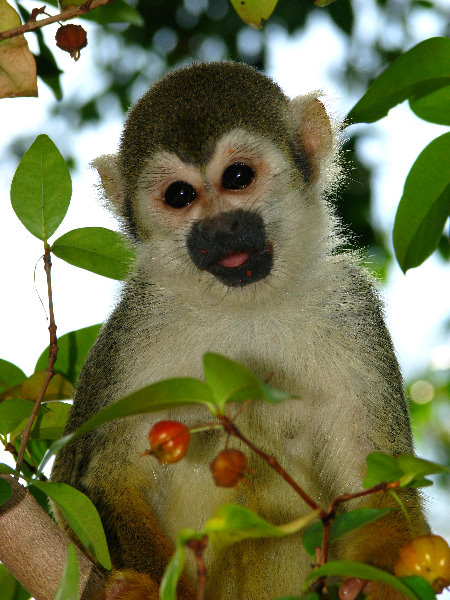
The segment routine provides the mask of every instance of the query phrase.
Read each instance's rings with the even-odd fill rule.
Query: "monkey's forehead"
[[[165,150],[176,153],[185,160],[202,165],[208,160],[215,143],[228,131],[241,127],[269,138],[282,146],[287,134],[283,115],[288,99],[273,81],[255,69],[245,65],[229,62],[192,65],[170,73],[150,88],[130,111],[122,136],[120,155],[121,170],[128,184],[134,186],[147,158],[156,151]]]

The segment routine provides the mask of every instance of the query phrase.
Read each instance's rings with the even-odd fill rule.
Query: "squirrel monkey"
[[[202,377],[202,355],[208,351],[222,353],[242,363],[263,379],[273,372],[272,384],[300,399],[273,406],[254,402],[241,413],[238,426],[257,446],[277,457],[292,477],[324,508],[339,494],[360,490],[368,452],[379,450],[392,454],[412,452],[411,432],[400,372],[377,295],[352,254],[338,252],[344,238],[326,196],[339,182],[338,127],[332,124],[316,93],[289,100],[272,80],[249,66],[228,62],[194,65],[174,71],[152,86],[129,112],[118,154],[101,157],[95,162],[109,202],[138,250],[134,269],[123,288],[119,303],[103,327],[81,373],[66,432],[71,432],[108,403],[155,381],[176,376]],[[207,465],[224,446],[224,438],[217,431],[194,435],[184,461],[171,466],[141,457],[148,444],[147,433],[155,421],[173,417],[189,425],[209,420],[206,410],[192,406],[159,414],[132,417],[108,423],[64,448],[56,458],[52,478],[73,485],[91,498],[102,518],[116,571],[101,598],[157,600],[159,582],[173,550],[176,533],[182,527],[199,529],[224,501],[244,504],[274,524],[285,523],[310,509],[258,456],[248,457],[254,473],[251,484],[237,489],[216,488]],[[207,600],[265,600],[300,593],[302,580],[312,567],[297,535],[284,538],[238,543],[218,559],[208,553]],[[401,495],[411,515],[411,525],[398,510],[343,538],[335,547],[335,557],[368,562],[392,570],[400,545],[427,530],[417,494],[408,489]],[[194,563],[178,587],[178,599],[193,600]],[[350,503],[349,507],[396,505],[388,494]],[[372,586],[371,599],[401,598],[393,589]]]

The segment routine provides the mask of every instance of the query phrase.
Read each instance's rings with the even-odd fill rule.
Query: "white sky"
[[[33,281],[35,264],[43,252],[42,244],[24,229],[12,210],[9,199],[9,188],[17,163],[5,155],[5,145],[15,136],[25,132],[51,133],[46,124],[47,108],[52,100],[51,92],[39,81],[40,99],[0,99],[0,251],[3,281],[0,297],[0,357],[17,364],[28,374],[32,372],[37,358],[48,343],[48,324]],[[444,339],[443,320],[449,317],[448,300],[450,289],[449,273],[437,257],[404,275],[395,267],[384,292],[387,308],[387,319],[402,366],[407,375],[427,366],[431,360],[450,363],[450,343]],[[271,34],[272,47],[269,72],[290,97],[316,89],[324,89],[338,114],[345,115],[357,98],[349,98],[337,86],[331,75],[345,49],[341,36],[330,31],[326,16],[312,20],[301,36],[289,39],[274,27]],[[446,129],[425,123],[412,114],[404,103],[393,110],[380,124],[366,125],[373,134],[365,149],[366,160],[376,166],[374,215],[377,221],[390,231],[406,176],[417,155],[435,137]],[[55,312],[59,335],[103,320],[112,307],[118,286],[116,282],[73,267],[54,257],[52,274]],[[89,161],[101,154],[116,151],[122,122],[118,114],[105,115],[101,127],[85,130],[73,140],[75,154],[81,161],[80,169],[73,176],[74,187],[71,205],[66,218],[53,239],[76,227],[99,225],[113,228],[117,225],[96,200],[95,175],[88,167]],[[83,89],[101,85],[101,80],[92,80],[91,65],[95,59],[94,44],[90,42],[77,64],[58,51],[57,60],[65,72],[62,78],[64,94],[83,93]],[[432,516],[439,519],[438,531],[450,537],[450,530],[443,520],[444,503],[431,500]],[[440,24],[430,21],[426,13],[417,32],[418,40],[435,34]],[[377,26],[367,2],[368,10],[359,24],[372,36]],[[37,290],[46,304],[46,292],[41,261],[37,271]],[[57,143],[66,133],[61,126],[56,134],[52,129],[51,138]],[[88,26],[88,37],[95,39],[95,27]],[[56,29],[49,29],[46,35],[49,45]],[[437,496],[436,489],[432,488],[430,497]]]

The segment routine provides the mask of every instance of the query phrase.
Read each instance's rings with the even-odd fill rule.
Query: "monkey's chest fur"
[[[232,318],[221,313],[220,306],[193,313],[186,310],[183,321],[170,319],[170,305],[157,317],[147,321],[139,309],[120,333],[114,321],[122,309],[120,305],[104,329],[80,381],[78,397],[83,398],[84,385],[93,388],[88,376],[107,363],[109,372],[103,375],[104,387],[98,391],[98,405],[103,405],[154,381],[175,376],[202,377],[202,355],[208,351],[219,352],[241,362],[263,379],[273,374],[270,384],[292,393],[296,398],[275,407],[259,401],[245,407],[236,424],[253,443],[275,457],[315,501],[326,507],[334,495],[359,488],[365,451],[372,445],[359,437],[364,428],[364,414],[354,415],[370,375],[348,338],[343,346],[341,327],[321,323],[320,315],[307,321],[288,311],[280,314],[276,307],[255,313],[250,309],[235,313]],[[91,445],[93,460],[117,462],[142,492],[156,515],[165,534],[174,542],[179,528],[189,527],[199,530],[222,503],[241,502],[274,524],[281,524],[295,519],[310,510],[281,477],[233,438],[228,445],[245,450],[251,471],[248,477],[250,484],[231,489],[216,488],[208,465],[225,446],[226,437],[217,431],[194,435],[186,457],[176,465],[159,464],[154,458],[140,456],[148,446],[147,434],[153,423],[166,418],[177,419],[190,426],[214,420],[204,408],[190,406],[168,412],[132,417],[108,425],[109,435],[99,433],[98,442]],[[312,562],[301,545],[300,536],[296,535],[282,540],[242,542],[218,560],[209,550],[207,555],[210,593],[207,597],[216,600],[236,598],[269,598],[299,590],[299,585]],[[91,467],[87,473],[79,473],[84,485],[90,489],[101,474]],[[103,446],[101,439],[110,436],[121,440],[120,448]],[[255,595],[255,572],[261,582],[261,593]],[[246,590],[246,577],[252,582],[251,595]],[[194,576],[194,564],[187,567]],[[238,409],[232,405],[231,415]]]

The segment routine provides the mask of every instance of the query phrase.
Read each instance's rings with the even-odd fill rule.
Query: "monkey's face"
[[[281,246],[282,230],[286,223],[283,219],[296,171],[287,156],[268,141],[241,129],[228,133],[211,148],[205,149],[206,159],[203,164],[188,163],[170,152],[159,152],[149,160],[139,183],[135,207],[139,236],[153,253],[160,252],[153,262],[164,263],[174,285],[180,285],[180,278],[197,287],[206,282],[230,288],[243,287],[263,281],[273,272]]]
[[[191,290],[199,290],[194,302],[205,301],[209,291],[215,299],[223,297],[261,299],[292,290],[292,279],[301,276],[308,280],[318,255],[326,253],[330,219],[325,203],[321,201],[321,192],[336,172],[332,158],[334,150],[333,131],[322,103],[312,94],[289,100],[273,81],[248,66],[225,62],[194,65],[174,71],[152,86],[130,112],[124,129],[118,159],[108,156],[96,162],[107,194],[130,235],[139,243],[137,269],[140,278],[177,293],[185,302]]]

